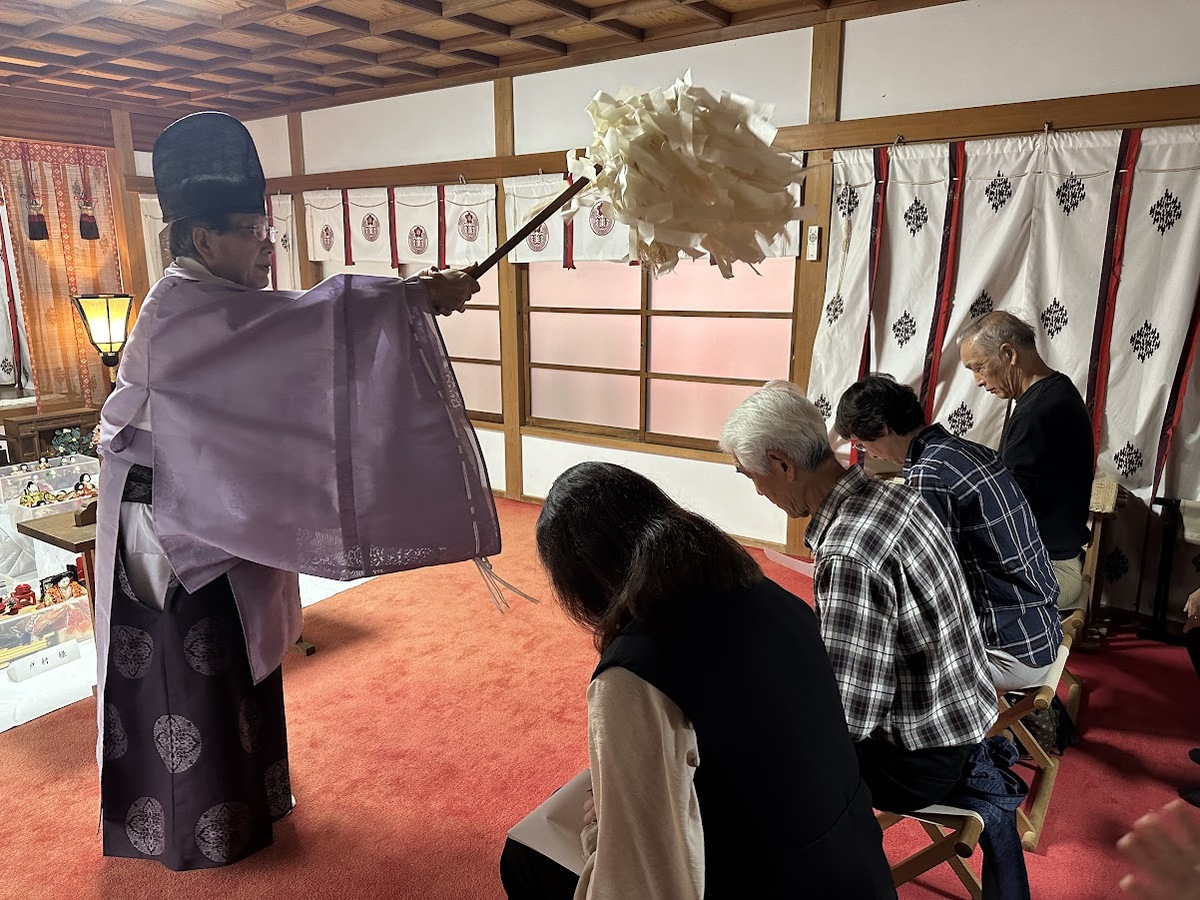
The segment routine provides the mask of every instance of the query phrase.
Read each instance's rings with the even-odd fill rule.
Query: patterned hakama
[[[228,580],[223,576],[191,595],[178,586],[161,612],[135,600],[118,554],[112,609],[111,643],[104,696],[102,794],[104,855],[155,859],[174,871],[216,867],[235,862],[271,844],[273,823],[292,809],[281,668],[256,686],[252,682],[241,623]]]

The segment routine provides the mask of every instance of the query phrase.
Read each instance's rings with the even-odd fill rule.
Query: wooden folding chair
[[[944,862],[949,864],[973,900],[981,900],[982,889],[979,877],[964,861],[972,856],[984,829],[984,821],[980,815],[972,811],[954,807],[934,805],[905,815],[885,812],[877,812],[877,819],[883,831],[906,818],[919,822],[931,840],[930,845],[891,867],[893,882],[897,888]]]
[[[1109,539],[1108,524],[1116,519],[1119,511],[1126,505],[1129,494],[1124,487],[1105,475],[1097,475],[1093,483],[1090,505],[1089,526],[1090,535],[1084,558],[1081,577],[1082,583],[1080,602],[1084,617],[1083,630],[1077,637],[1075,648],[1080,651],[1097,650],[1109,627],[1102,621],[1100,596],[1102,592],[1101,566],[1107,552]]]
[[[1084,625],[1085,613],[1078,609],[1062,623],[1064,636],[1054,663],[1043,684],[1030,686],[1022,690],[1023,696],[1019,702],[1010,705],[1002,694],[998,696],[999,715],[988,736],[1010,731],[1030,755],[1032,765],[1039,770],[1030,791],[1031,802],[1028,814],[1022,809],[1017,809],[1017,823],[1023,846],[1028,852],[1036,849],[1050,802],[1060,762],[1042,747],[1022,721],[1025,716],[1035,711],[1044,711],[1050,707],[1060,682],[1068,684],[1067,710],[1073,721],[1077,721],[1082,692],[1082,682],[1067,670],[1066,666],[1072,644]]]

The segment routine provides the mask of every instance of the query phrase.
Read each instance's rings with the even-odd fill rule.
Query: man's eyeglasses
[[[258,241],[268,240],[272,243],[275,243],[277,236],[277,228],[263,224],[256,225],[239,226],[234,230],[239,230],[251,232]]]

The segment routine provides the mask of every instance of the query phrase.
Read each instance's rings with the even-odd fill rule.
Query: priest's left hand
[[[461,312],[472,295],[480,291],[480,286],[473,276],[473,266],[463,270],[441,270],[429,269],[421,272],[418,276],[425,289],[434,313],[447,316],[455,312]]]

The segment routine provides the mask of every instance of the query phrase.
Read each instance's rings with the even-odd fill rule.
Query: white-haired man
[[[977,384],[1001,399],[1015,401],[1002,435],[999,450],[1002,461],[1013,473],[1030,504],[1060,587],[1058,606],[1065,611],[1082,606],[1082,555],[1089,538],[1088,520],[1095,459],[1091,420],[1079,391],[1069,377],[1050,368],[1038,354],[1033,328],[1009,312],[997,311],[978,318],[965,329],[960,348],[961,362],[973,375]]]
[[[770,382],[735,409],[724,427],[721,445],[763,496],[795,518],[812,516],[805,539],[815,557],[814,596],[822,634],[839,686],[847,722],[877,808],[902,813],[941,802],[960,780],[964,764],[996,718],[996,702],[983,641],[964,576],[946,530],[913,489],[869,479],[858,466],[846,469],[832,453],[823,416],[798,388],[786,382]]]

